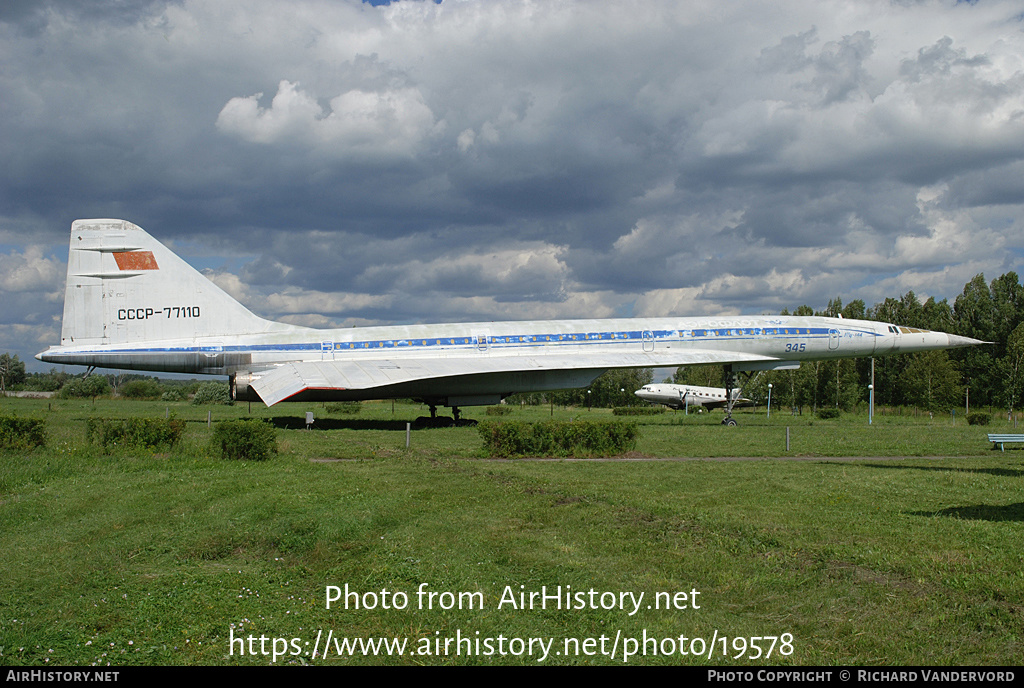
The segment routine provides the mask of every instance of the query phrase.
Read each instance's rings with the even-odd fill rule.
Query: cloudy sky
[[[407,0],[380,7],[353,0],[121,0],[117,1],[9,0],[0,7],[0,348],[27,358],[59,340],[68,231],[76,218],[112,217],[130,220],[156,236],[263,317],[316,326],[568,317],[774,313],[803,304],[822,309],[833,296],[875,302],[907,292],[953,299],[976,273],[1024,272],[1024,2],[779,1]]]

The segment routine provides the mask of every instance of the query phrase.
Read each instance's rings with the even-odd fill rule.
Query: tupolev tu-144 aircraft
[[[433,416],[437,406],[450,406],[457,421],[460,407],[493,404],[513,393],[584,387],[608,369],[724,364],[728,394],[740,388],[738,373],[797,368],[802,360],[856,357],[967,346],[984,343],[964,337],[877,322],[837,318],[782,316],[675,317],[426,324],[322,330],[270,321],[256,316],[142,229],[124,219],[75,220],[71,232],[61,342],[36,356],[44,362],[96,367],[228,376],[233,399],[265,402],[413,398],[429,405]]]

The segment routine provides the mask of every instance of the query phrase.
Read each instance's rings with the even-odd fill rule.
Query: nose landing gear
[[[750,383],[762,374],[763,371],[759,371],[755,374],[751,371],[743,371],[746,379],[741,381],[740,374],[733,371],[732,365],[726,365],[724,368],[724,382],[727,403],[725,409],[725,417],[722,421],[722,425],[736,427],[738,424],[732,416],[732,411],[737,400],[741,398],[743,386]]]

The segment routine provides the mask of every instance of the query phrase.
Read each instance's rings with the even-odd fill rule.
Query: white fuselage
[[[400,397],[446,398],[459,396],[467,406],[513,393],[585,386],[605,369],[620,367],[656,367],[715,363],[732,364],[734,370],[763,370],[806,359],[868,356],[952,346],[949,334],[901,328],[878,322],[818,317],[752,316],[728,318],[670,318],[540,321],[394,326],[325,330],[296,327],[256,334],[118,344],[52,347],[38,357],[48,362],[155,371],[239,376],[239,398],[243,398],[247,384],[283,363],[342,362],[379,369],[435,362],[421,379],[398,378],[394,385],[378,384],[362,389],[350,384],[346,390],[327,385],[317,394],[315,385],[305,385],[303,398],[360,399]],[[442,374],[448,362],[461,369]]]
[[[683,358],[676,365],[696,365],[705,351],[708,364],[719,362],[715,352],[781,361],[793,361],[878,355],[952,347],[954,339],[964,339],[942,333],[894,326],[881,322],[820,317],[752,316],[729,318],[678,318],[563,320],[368,327],[324,330],[292,326],[277,332],[114,344],[65,345],[52,347],[39,355],[40,360],[57,363],[207,374],[230,374],[244,368],[264,368],[287,362],[334,360],[377,360],[382,359],[508,356],[536,357],[583,354],[625,354],[641,363],[646,356],[651,366],[664,365],[663,361]]]

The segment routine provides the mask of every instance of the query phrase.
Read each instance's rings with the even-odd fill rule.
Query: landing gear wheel
[[[722,424],[727,426],[736,427],[738,424],[733,418],[729,417],[722,421]]]

